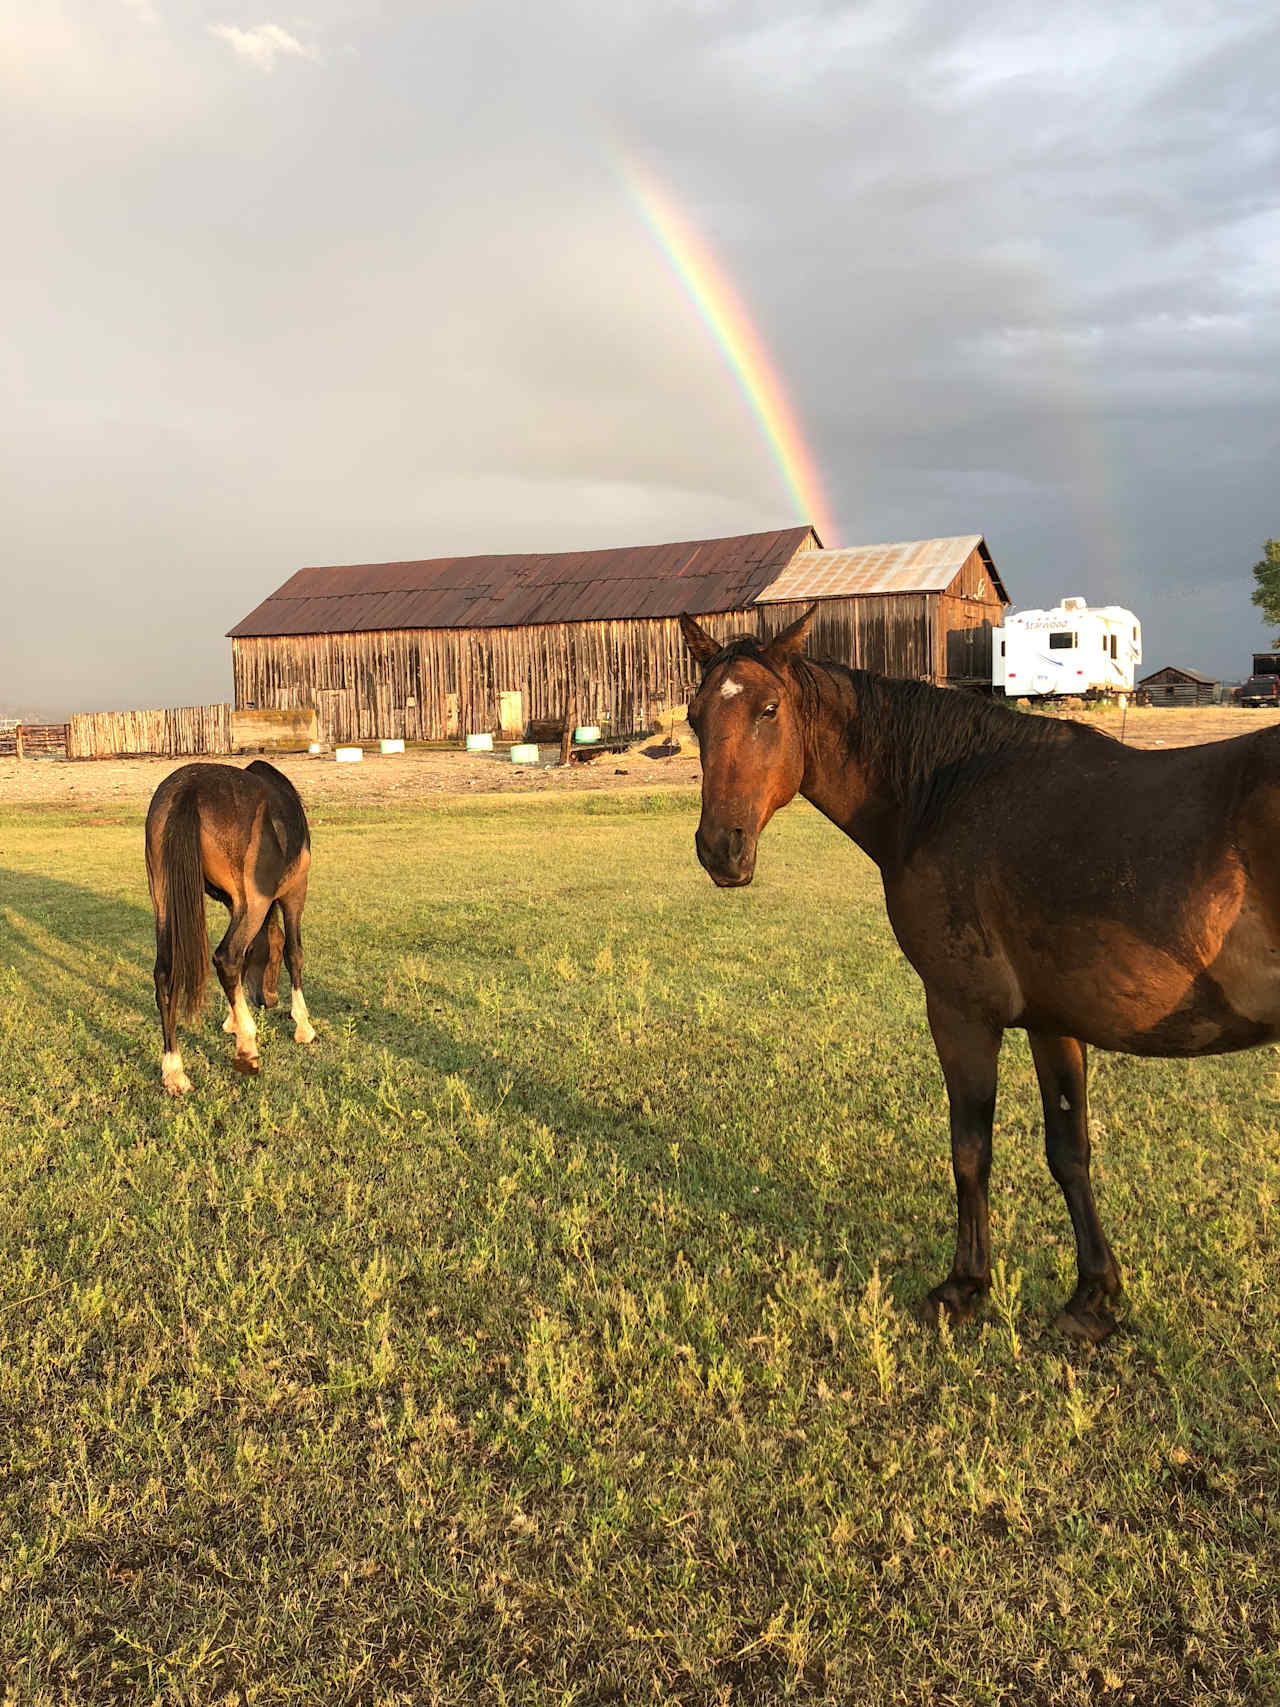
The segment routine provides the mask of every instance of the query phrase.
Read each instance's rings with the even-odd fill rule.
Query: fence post
[[[24,758],[23,738],[21,721],[16,725],[15,734],[15,744],[16,758],[20,761]]]

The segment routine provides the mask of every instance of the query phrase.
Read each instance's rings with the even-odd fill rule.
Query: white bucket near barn
[[[471,752],[477,752],[492,751],[494,743],[492,733],[479,733],[477,734],[468,734],[466,738],[466,751]]]
[[[403,739],[381,739],[379,745],[380,754],[385,755],[403,754],[405,750],[405,743]]]
[[[510,751],[511,762],[524,765],[536,765],[539,757],[539,749],[536,744],[528,743],[519,743],[512,745]]]
[[[358,746],[344,746],[335,748],[334,756],[337,763],[351,763],[360,762],[363,758],[363,749]]]
[[[573,732],[573,740],[575,744],[584,745],[596,743],[600,740],[600,726],[576,726]]]

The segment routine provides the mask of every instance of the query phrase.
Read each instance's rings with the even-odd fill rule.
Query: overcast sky
[[[638,212],[623,163],[642,161],[706,239],[749,309],[804,424],[842,544],[983,532],[1017,606],[1048,604],[1064,593],[1133,606],[1144,623],[1146,666],[1175,662],[1237,679],[1268,636],[1249,601],[1251,566],[1280,521],[1280,10],[1253,0],[1159,5],[731,4],[715,0],[314,0],[299,12],[166,0],[0,0],[0,211],[3,217],[0,706],[49,713],[230,698],[230,626],[301,565],[645,542],[789,525],[800,517],[737,385]]]

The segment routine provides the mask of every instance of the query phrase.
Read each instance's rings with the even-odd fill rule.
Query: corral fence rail
[[[143,756],[227,755],[231,753],[231,705],[223,703],[162,709],[73,714],[68,727],[67,750],[69,758],[82,759]]]
[[[64,756],[67,750],[68,725],[22,722],[10,719],[0,720],[0,757]]]

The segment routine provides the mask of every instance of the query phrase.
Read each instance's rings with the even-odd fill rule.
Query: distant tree
[[[1274,628],[1280,628],[1280,539],[1267,539],[1264,543],[1264,557],[1253,567],[1253,576],[1257,584],[1252,596],[1252,602],[1261,609],[1263,621]],[[1280,646],[1280,634],[1274,643]]]

